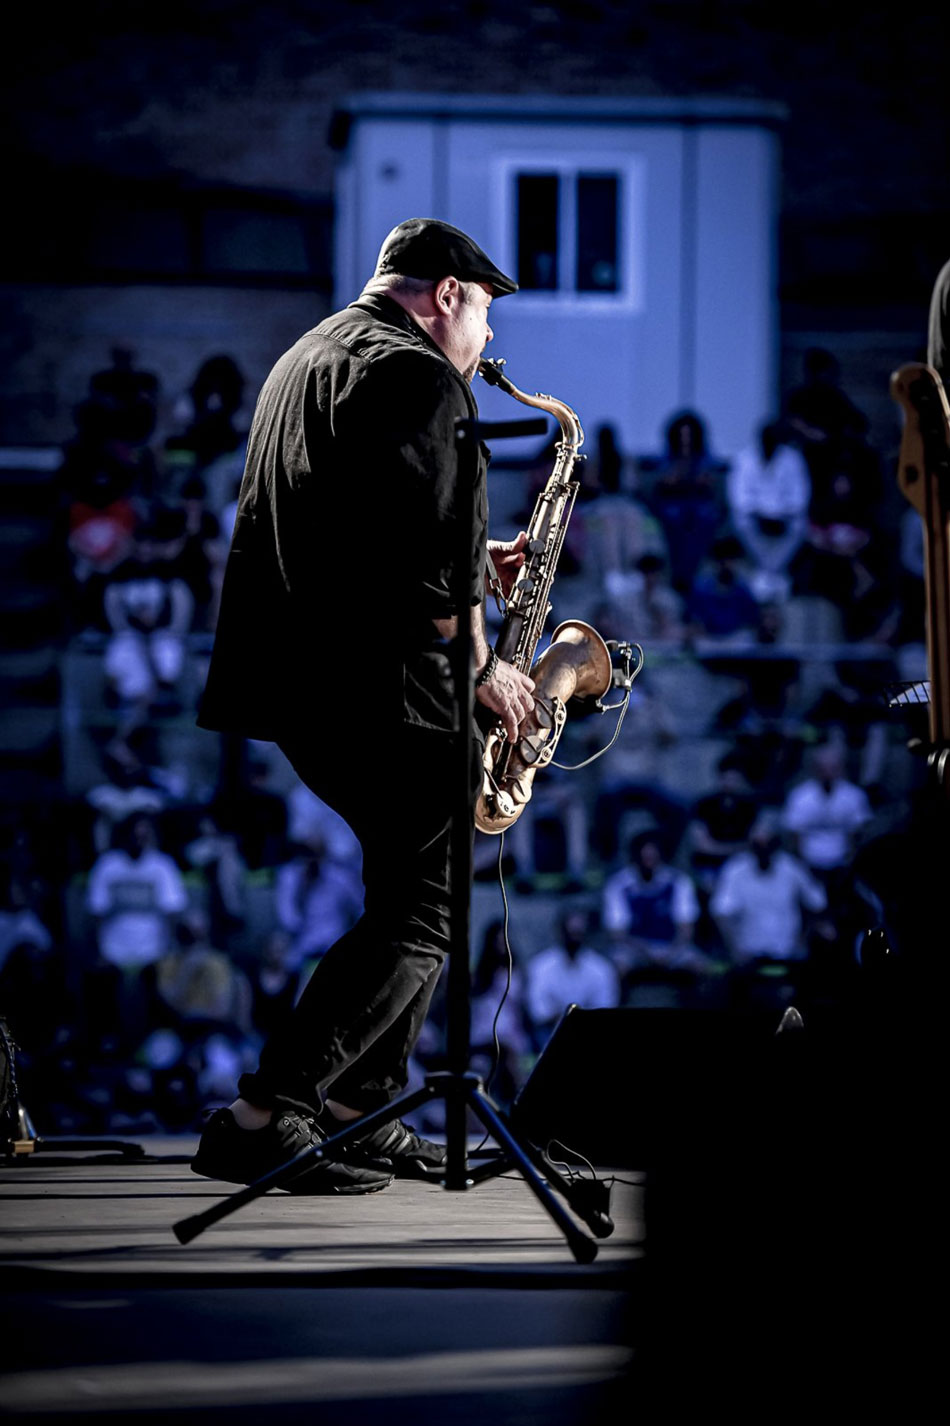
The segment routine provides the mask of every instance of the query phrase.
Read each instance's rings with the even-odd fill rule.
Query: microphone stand
[[[474,678],[472,661],[471,574],[479,441],[546,433],[546,421],[539,419],[487,423],[473,419],[456,421],[460,507],[458,512],[453,595],[458,628],[450,651],[458,713],[455,768],[455,793],[451,832],[452,899],[447,988],[446,1070],[427,1074],[423,1086],[362,1117],[204,1211],[172,1225],[177,1241],[187,1244],[212,1225],[273,1188],[284,1186],[316,1159],[330,1156],[350,1138],[411,1112],[435,1097],[445,1101],[447,1160],[443,1188],[461,1192],[515,1167],[562,1233],[577,1263],[591,1263],[597,1255],[597,1243],[579,1228],[556,1194],[560,1195],[597,1238],[607,1238],[615,1226],[605,1210],[608,1197],[601,1184],[566,1179],[540,1148],[514,1132],[504,1112],[490,1100],[478,1075],[470,1069],[470,926],[474,823]],[[467,1145],[467,1111],[471,1111],[500,1147],[499,1158],[476,1167],[469,1163]]]

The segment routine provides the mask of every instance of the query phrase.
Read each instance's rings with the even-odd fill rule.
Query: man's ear
[[[458,279],[453,276],[446,276],[438,281],[433,291],[433,301],[438,311],[444,315],[450,315],[459,304],[462,296],[461,285]]]

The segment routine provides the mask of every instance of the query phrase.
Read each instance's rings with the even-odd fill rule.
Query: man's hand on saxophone
[[[528,539],[526,531],[521,531],[513,541],[505,541],[490,539],[487,544],[487,551],[497,575],[503,597],[507,599],[510,595],[516,579],[525,559],[524,550]]]
[[[483,606],[473,606],[472,611],[472,649],[476,679],[475,696],[477,701],[497,715],[509,741],[515,741],[522,721],[534,707],[533,691],[534,681],[511,664],[497,658],[486,639]],[[457,624],[454,617],[434,621],[442,637],[449,640],[455,636]]]
[[[475,696],[478,701],[499,717],[509,741],[516,742],[520,723],[534,708],[533,692],[534,681],[512,665],[499,659],[494,668],[484,682],[476,686]]]

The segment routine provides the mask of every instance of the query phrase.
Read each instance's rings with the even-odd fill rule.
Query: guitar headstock
[[[941,378],[935,369],[923,363],[909,363],[892,374],[890,382],[891,395],[904,411],[904,429],[898,461],[898,485],[904,495],[922,517],[926,518],[928,509],[928,480],[937,481],[946,502],[950,503],[950,410]]]

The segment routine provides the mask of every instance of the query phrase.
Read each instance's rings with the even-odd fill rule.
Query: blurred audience
[[[891,523],[882,499],[881,458],[828,353],[809,353],[804,383],[729,467],[710,453],[705,416],[684,410],[669,417],[659,457],[623,451],[613,422],[600,426],[558,574],[555,617],[588,617],[605,636],[642,642],[646,663],[615,746],[580,774],[547,770],[503,850],[514,896],[512,938],[519,956],[497,1025],[502,1051],[495,1092],[507,1101],[537,1045],[569,1002],[689,1005],[806,983],[837,994],[836,968],[852,962],[857,922],[849,869],[874,807],[890,798],[905,755],[879,694],[896,669],[923,668],[923,538],[915,511]],[[197,368],[169,439],[157,435],[159,382],[120,347],[108,368],[93,375],[62,460],[63,537],[72,557],[71,658],[86,659],[89,676],[64,675],[66,774],[70,788],[60,833],[37,851],[51,895],[10,893],[0,908],[0,1001],[34,1042],[31,1083],[54,1119],[49,1128],[191,1127],[205,1099],[233,1081],[250,1046],[280,1023],[299,993],[303,965],[361,913],[360,852],[350,830],[300,783],[271,747],[196,733],[193,704],[208,646],[245,453],[244,378],[233,357],[216,355]],[[509,974],[498,925],[489,927],[473,969],[473,1056],[487,1071],[495,1058],[493,1027]],[[601,930],[587,914],[567,915],[554,945],[540,945],[546,895],[584,888],[602,893]],[[598,718],[571,718],[558,760],[573,764],[600,750],[614,729]],[[477,891],[497,875],[497,839],[482,838]],[[528,482],[548,479],[554,452],[546,446]],[[108,701],[92,663],[104,648]],[[802,777],[802,752],[820,739],[823,745]],[[440,1065],[441,1043],[428,1045],[426,1066]]]
[[[663,557],[655,553],[645,553],[628,570],[617,569],[607,572],[603,580],[604,598],[594,621],[599,632],[607,639],[628,639],[642,644],[659,642],[678,643],[684,636],[684,605],[682,599],[669,582]]]
[[[807,464],[799,451],[784,440],[781,424],[771,421],[759,429],[757,442],[741,451],[729,471],[726,490],[729,519],[751,564],[750,585],[759,602],[784,601],[791,592],[790,567],[806,536],[811,489]]]
[[[185,669],[186,639],[192,620],[195,599],[177,568],[173,553],[181,526],[175,511],[156,509],[148,523],[138,530],[133,554],[112,573],[104,589],[104,608],[110,636],[106,645],[104,668],[109,689],[120,709],[130,713],[179,709],[179,682]]]
[[[844,752],[836,743],[827,743],[815,749],[810,758],[811,774],[790,790],[782,812],[782,825],[795,839],[797,852],[807,867],[826,884],[837,883],[846,872],[855,850],[858,834],[872,818],[872,811],[866,792],[846,777]]]
[[[532,1042],[525,1004],[525,977],[514,962],[505,937],[504,921],[494,920],[486,928],[472,970],[470,1040],[473,1069],[482,1076],[494,1098],[504,1105],[510,1104],[523,1078],[522,1067],[531,1053]]]
[[[731,854],[716,875],[710,910],[721,932],[733,966],[761,968],[771,962],[801,961],[807,954],[806,914],[823,912],[828,904],[824,888],[801,861],[782,849],[779,823],[773,813],[758,818],[750,833],[747,848]]]
[[[744,848],[757,815],[758,806],[742,768],[741,760],[731,751],[721,758],[717,766],[717,778],[715,786],[696,801],[692,808],[686,831],[686,854],[690,871],[697,883],[707,894],[711,892],[719,872],[726,861]]]
[[[628,976],[651,970],[694,972],[705,969],[705,962],[695,946],[694,933],[700,910],[696,890],[691,877],[667,863],[658,833],[648,830],[633,836],[628,848],[628,864],[610,876],[604,886],[602,916],[603,924],[613,941],[613,959]]]
[[[710,546],[708,562],[701,566],[692,581],[688,595],[688,617],[694,636],[725,641],[749,638],[758,626],[760,617],[759,605],[742,572],[743,548],[736,535],[727,534],[719,536]]]
[[[526,1006],[536,1046],[541,1048],[568,1006],[573,1004],[583,1009],[615,1008],[620,998],[620,985],[617,969],[608,958],[589,944],[590,913],[582,907],[571,907],[561,918],[559,938],[555,943],[537,952],[526,964]]]
[[[211,510],[218,515],[232,497],[235,477],[242,462],[247,433],[240,420],[244,399],[245,379],[236,361],[228,354],[219,354],[204,361],[197,371],[189,389],[187,399],[178,412],[183,429],[165,442],[163,462],[173,484],[182,487],[190,477],[202,477]]]
[[[218,603],[229,542],[223,538],[219,518],[208,508],[205,483],[199,476],[188,476],[181,487],[180,506],[182,514],[181,531],[175,553],[177,572],[187,586],[192,597],[194,610],[192,625],[196,630],[213,632],[216,623]]]
[[[112,846],[95,860],[89,874],[86,905],[96,924],[98,953],[104,962],[123,969],[135,969],[156,961],[169,946],[173,926],[189,902],[182,873],[172,857],[160,849],[153,820],[137,813],[115,828]]]
[[[602,582],[608,574],[630,570],[647,553],[665,556],[665,538],[659,522],[633,490],[634,473],[630,462],[624,461],[613,426],[603,425],[597,431],[597,448],[592,481],[586,476],[582,487],[583,499],[572,516],[572,525],[576,519],[583,532],[583,560],[586,571]]]
[[[312,839],[306,846],[301,846],[295,856],[278,870],[276,878],[276,912],[279,925],[291,935],[291,965],[300,966],[304,961],[320,956],[354,924],[362,912],[362,888],[349,869],[330,858],[324,845]]]
[[[708,453],[706,421],[695,411],[684,410],[672,415],[665,429],[665,453],[658,461],[641,462],[641,470],[652,472],[648,496],[649,506],[663,527],[668,551],[672,585],[682,594],[687,594],[703,561],[707,556],[723,515],[721,486],[725,467]]]

